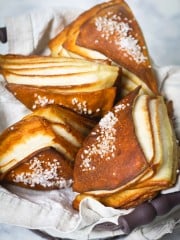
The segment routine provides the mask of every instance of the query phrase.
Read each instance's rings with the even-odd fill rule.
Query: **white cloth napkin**
[[[8,52],[10,53],[23,54],[27,55],[32,54],[49,54],[48,45],[49,40],[55,36],[59,32],[63,29],[63,27],[72,21],[82,10],[78,9],[71,9],[65,8],[61,9],[49,8],[51,9],[43,8],[45,9],[31,11],[29,14],[25,14],[15,17],[7,17],[6,22],[8,41]]]
[[[180,207],[165,216],[156,219],[150,224],[137,228],[130,235],[125,236],[121,230],[111,231],[96,231],[93,229],[96,224],[109,221],[115,223],[120,215],[130,212],[132,210],[119,210],[107,207],[92,199],[87,198],[81,202],[79,213],[72,208],[71,202],[75,195],[71,189],[48,191],[47,192],[27,190],[13,186],[7,186],[7,188],[0,187],[0,222],[10,224],[27,228],[40,230],[54,237],[57,237],[82,240],[89,239],[96,239],[109,238],[115,236],[120,236],[119,239],[134,240],[157,239],[161,238],[164,234],[172,232],[174,228],[179,226]],[[62,28],[81,12],[81,10],[62,9],[59,11],[51,9],[44,9],[41,11],[35,11],[28,14],[15,17],[11,17],[7,19],[7,29],[9,49],[8,53],[25,54],[49,54],[47,46],[49,39],[56,35]],[[170,99],[174,101],[177,131],[180,137],[180,110],[179,106],[180,72],[180,67],[168,66],[170,67],[156,68],[159,79],[162,92]],[[29,111],[4,88],[3,79],[1,76],[0,83],[0,131],[22,118]],[[180,183],[170,191],[180,190]]]

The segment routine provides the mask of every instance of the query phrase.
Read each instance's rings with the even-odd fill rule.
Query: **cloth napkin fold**
[[[29,14],[24,14],[14,17],[7,17],[6,20],[7,35],[8,41],[8,53],[12,53],[28,55],[33,54],[44,55],[48,55],[50,52],[48,48],[48,43],[50,39],[51,39],[76,17],[84,10],[73,8],[74,9],[64,8],[57,9],[53,8],[45,9],[31,11]]]
[[[75,195],[71,189],[58,190],[43,192],[23,189],[13,186],[7,186],[7,188],[0,187],[0,222],[23,227],[30,229],[35,229],[43,231],[51,236],[56,237],[82,240],[89,239],[99,239],[108,238],[119,235],[119,239],[132,240],[138,239],[141,240],[153,239],[153,240],[161,238],[164,234],[172,232],[175,227],[179,227],[180,210],[180,206],[167,215],[160,218],[156,218],[152,223],[135,229],[130,235],[126,236],[121,230],[111,231],[100,231],[94,230],[94,226],[99,223],[110,221],[116,223],[119,216],[128,213],[133,210],[120,210],[106,207],[91,198],[87,198],[81,202],[79,213],[72,208],[71,202]],[[27,14],[15,17],[11,17],[7,18],[6,23],[8,39],[9,53],[30,55],[28,54],[41,54],[46,55],[50,53],[47,45],[50,39],[56,35],[66,25],[83,10],[65,9],[61,9],[58,11],[54,9],[43,9],[40,11],[34,11]],[[179,104],[180,74],[180,67],[169,66],[161,68],[156,67],[160,87],[162,91],[168,98],[173,100],[175,109],[175,114],[176,130],[179,137],[180,135],[180,111]],[[5,88],[3,79],[0,75],[0,131],[19,120],[30,111],[17,100]],[[180,185],[179,183],[169,191],[180,190]]]

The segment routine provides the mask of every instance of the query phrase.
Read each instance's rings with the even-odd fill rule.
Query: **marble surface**
[[[151,56],[153,60],[156,64],[160,66],[171,65],[180,65],[180,46],[179,42],[180,38],[180,33],[179,29],[180,23],[180,1],[178,0],[131,0],[126,0],[132,9],[143,31],[149,50]],[[40,8],[45,5],[54,7],[72,7],[76,1],[77,7],[84,9],[89,7],[97,3],[103,1],[93,0],[76,0],[78,1],[70,0],[45,0],[24,0],[20,1],[16,0],[0,0],[1,11],[0,18],[0,27],[3,27],[5,24],[5,20],[6,16],[13,15],[18,15],[32,10],[36,8]],[[5,224],[0,224],[0,239],[3,240],[19,240],[23,239],[30,240],[53,239],[46,236],[44,236],[34,231],[18,227],[12,226]],[[179,239],[180,230],[172,234],[163,237],[163,240],[175,240]],[[0,44],[0,53],[7,53],[7,44]]]

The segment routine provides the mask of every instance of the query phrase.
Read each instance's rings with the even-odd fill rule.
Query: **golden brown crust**
[[[76,54],[81,55],[85,57],[90,58],[89,53],[90,55],[92,51],[89,49],[85,49],[77,45],[76,44],[76,39],[78,35],[80,26],[89,18],[89,14],[93,15],[97,14],[97,13],[99,10],[100,9],[110,5],[113,4],[113,1],[109,1],[95,6],[92,8],[84,12],[74,21],[67,26],[54,38],[50,41],[48,45],[51,50],[54,56],[54,52],[56,56],[59,54],[60,54],[62,46],[63,47],[65,47],[65,49],[69,50]]]
[[[69,25],[60,33],[58,34],[56,38],[51,40],[49,45],[52,53],[61,54],[61,49],[67,51],[67,55],[76,54],[74,55],[92,59],[109,59],[133,74],[141,80],[152,93],[150,94],[159,94],[157,80],[153,71],[145,40],[141,30],[129,6],[122,0],[113,0],[95,6],[83,13]]]
[[[1,180],[5,178],[4,182],[14,183],[18,185],[30,188],[48,189],[60,188],[73,181],[68,177],[72,176],[72,168],[74,159],[78,149],[82,146],[83,140],[95,124],[94,121],[85,118],[69,110],[54,105],[41,108],[27,115],[23,118],[3,131],[0,136],[0,176]]]
[[[79,34],[77,38],[76,44],[86,48],[95,50],[100,52],[118,64],[136,75],[146,83],[154,93],[158,92],[157,82],[154,75],[147,50],[146,44],[142,33],[140,28],[127,4],[123,1],[118,1],[118,3],[103,9],[98,12],[98,14],[94,15],[89,14],[89,18],[84,24],[80,26]],[[131,48],[132,46],[126,49],[126,47],[119,47],[121,41],[131,41],[135,43],[136,40],[137,42],[136,48],[135,45],[133,50]],[[120,27],[124,28],[128,35],[124,37],[120,35],[124,33],[118,32]],[[115,24],[116,22],[116,26],[109,25],[111,24]],[[89,32],[91,32],[91,37],[89,37]],[[126,30],[125,27],[130,29]],[[122,25],[118,25],[119,22]]]
[[[162,111],[157,108],[158,112],[157,116],[150,114],[149,108],[145,109],[149,113],[143,118],[151,122],[148,129],[161,141],[153,139],[146,133],[150,140],[144,143],[152,143],[152,149],[150,159],[145,155],[150,150],[145,148],[137,133],[133,117],[133,108],[139,92],[154,96],[159,93],[156,78],[153,72],[146,44],[140,28],[131,10],[123,0],[113,0],[95,6],[82,14],[73,22],[69,25],[49,43],[53,58],[33,56],[28,57],[15,55],[0,56],[0,70],[4,76],[17,79],[22,78],[19,85],[11,82],[7,84],[7,88],[22,102],[29,108],[36,111],[22,120],[23,124],[31,118],[36,123],[39,118],[40,130],[47,128],[47,133],[54,139],[53,144],[48,144],[50,148],[36,149],[17,163],[13,163],[14,159],[11,160],[13,166],[1,174],[5,182],[16,184],[20,186],[37,189],[51,189],[69,186],[73,176],[75,181],[73,185],[73,190],[81,193],[73,200],[73,207],[77,210],[82,199],[89,197],[96,199],[105,205],[116,208],[129,208],[134,207],[156,196],[160,190],[170,187],[176,181],[177,157],[177,149],[174,142],[175,137],[166,117],[166,111]],[[74,72],[79,74],[81,84],[72,86],[64,86],[61,81],[61,73],[56,75],[53,71],[59,71],[59,61],[65,61],[65,58],[54,58],[58,56],[63,56],[63,54],[79,58],[87,58],[95,60],[102,59],[108,66],[109,62],[122,67],[123,77],[121,82],[117,81],[107,82],[106,86],[96,88],[104,74],[100,76],[100,80],[94,83],[81,81],[86,74],[82,75],[76,70],[82,69],[82,61]],[[89,115],[93,117],[101,117],[112,108],[115,98],[119,100],[119,85],[122,89],[120,96],[124,95],[142,84],[141,90],[137,89],[128,95],[109,112],[106,117],[96,126],[88,137],[84,139],[93,123],[82,131],[72,129],[72,125],[65,120],[72,115],[65,113],[60,122],[55,120],[54,115],[48,109],[51,105],[56,108],[55,104],[64,106],[83,115]],[[25,128],[21,128],[21,134],[12,139],[10,134],[10,142],[5,142],[1,149],[14,147],[12,141],[23,140],[22,133],[28,133]],[[46,74],[41,75],[45,69],[48,73],[50,65],[53,65],[50,75],[54,85],[42,83],[50,77]],[[41,78],[38,86],[33,86],[30,81],[33,76]],[[74,171],[72,167],[73,163],[66,159],[73,161],[79,148],[83,142],[83,146],[77,154]],[[61,154],[55,150],[56,144],[65,150]],[[37,131],[39,125],[35,123],[30,131]],[[171,105],[167,104],[170,117],[172,113]],[[68,139],[62,135],[61,130],[68,135]],[[170,137],[167,142],[163,140],[164,136]],[[25,80],[29,80],[29,86],[25,85]],[[70,76],[72,72],[66,72],[66,76]],[[41,106],[46,106],[46,114]],[[153,130],[153,120],[157,125]],[[147,106],[151,100],[148,95]],[[166,122],[161,129],[162,120]],[[76,141],[69,143],[69,138]],[[82,122],[77,116],[76,120]],[[58,79],[59,85],[55,86]],[[144,121],[138,117],[137,120]],[[7,137],[9,133],[3,137]]]
[[[81,194],[76,196],[73,205],[76,209],[83,198],[88,197],[92,197],[107,206],[118,208],[127,208],[134,207],[145,201],[149,200],[156,196],[161,190],[169,188],[175,183],[176,177],[176,172],[178,160],[178,148],[172,125],[168,113],[166,105],[162,96],[153,97],[146,95],[136,94],[140,89],[136,89],[135,91],[128,95],[115,106],[109,115],[106,115],[93,130],[91,134],[85,140],[82,148],[78,151],[74,172],[74,180],[73,189]],[[137,165],[141,163],[140,158],[142,161],[141,149],[144,156],[145,167],[142,172],[138,171]],[[113,143],[115,130],[118,130],[118,136]],[[119,125],[116,123],[114,115],[118,118]],[[103,135],[102,130],[103,126],[110,127],[103,129]],[[116,158],[116,149],[118,149],[118,154]],[[122,109],[119,113],[116,108]],[[118,177],[118,184],[115,177]],[[137,140],[137,145],[133,142]],[[138,172],[138,176],[134,174]]]
[[[82,115],[87,116],[91,118],[97,118],[101,117],[111,109],[114,103],[116,95],[116,88],[114,87],[91,92],[78,92],[68,93],[62,91],[58,92],[58,88],[54,89],[50,88],[41,88],[34,86],[21,85],[21,87],[17,84],[12,84],[10,83],[6,85],[7,89],[13,93],[17,99],[23,103],[27,107],[33,111],[39,108],[49,105],[54,105],[54,104],[65,107],[74,111]]]
[[[41,151],[25,158],[21,164],[16,167],[8,173],[6,175],[3,180],[4,183],[8,183],[27,188],[30,188],[38,190],[46,190],[57,189],[71,186],[72,181],[72,177],[73,169],[70,163],[58,152],[52,148],[41,150]]]
[[[99,118],[101,117],[112,108],[116,97],[119,93],[119,89],[121,77],[121,72],[118,67],[99,61],[100,62],[89,61],[84,59],[62,58],[30,56],[12,55],[0,55],[1,60],[0,65],[6,84],[7,89],[13,93],[15,97],[27,106],[30,110],[34,111],[38,108],[48,105],[52,105],[56,104],[70,109],[82,115],[92,118]]]
[[[31,115],[36,116],[40,116],[44,118],[53,123],[61,123],[72,128],[78,132],[85,138],[96,124],[97,122],[91,119],[89,119],[78,114],[65,108],[61,107],[58,105],[49,105],[38,109],[37,109],[27,116],[25,116],[25,118],[31,116]]]
[[[3,178],[4,174],[16,166],[23,162],[26,157],[42,149],[49,147],[53,147],[63,154],[63,156],[71,161],[74,161],[75,156],[79,147],[76,146],[65,138],[58,132],[53,129],[53,125],[47,120],[39,116],[30,116],[23,119],[4,130],[0,137],[0,143],[1,141],[0,150],[1,154],[0,157],[0,177]]]
[[[139,89],[138,89],[130,94],[114,107],[112,111],[108,113],[92,131],[90,135],[85,140],[82,148],[78,151],[75,162],[73,190],[81,193],[84,192],[102,190],[110,190],[118,188],[127,184],[132,181],[138,176],[148,169],[149,167],[143,152],[136,137],[135,131],[132,118],[132,109],[135,99],[137,96]]]
[[[153,198],[159,193],[159,191],[155,189],[146,187],[148,188],[136,189],[134,186],[134,188],[121,191],[110,195],[105,197],[90,195],[92,194],[78,194],[73,201],[73,207],[78,210],[79,208],[80,202],[87,197],[92,198],[100,202],[104,205],[109,207],[125,209],[133,208],[144,202]]]
[[[152,189],[152,192],[148,190],[149,191],[147,191],[143,194],[137,198],[133,201],[129,202],[129,201],[120,207],[123,209],[126,209],[133,208],[145,202],[145,201],[149,201],[154,198],[159,194],[159,191],[153,191]]]

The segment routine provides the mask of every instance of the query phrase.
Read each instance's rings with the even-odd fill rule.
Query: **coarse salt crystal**
[[[88,108],[88,106],[87,101],[81,101],[76,98],[73,98],[71,102],[72,102],[74,110],[81,114],[86,114],[91,115],[93,113],[91,109]]]
[[[54,103],[54,99],[50,99],[45,96],[41,96],[37,94],[34,94],[35,99],[34,104],[32,107],[34,110],[38,105],[42,107],[48,104],[53,104]]]
[[[93,136],[97,136],[94,143],[89,146],[86,147],[81,155],[82,163],[80,166],[82,170],[82,171],[86,171],[95,170],[95,167],[91,164],[92,157],[98,155],[98,158],[103,159],[103,158],[109,161],[110,160],[114,158],[115,158],[115,154],[116,148],[115,144],[116,138],[116,131],[115,124],[119,121],[115,114],[126,109],[126,108],[130,106],[129,102],[125,102],[127,103],[121,103],[115,106],[114,108],[114,112],[112,111],[108,112],[100,121],[99,124],[99,128],[98,128],[91,132],[92,137]]]
[[[97,31],[101,32],[101,37],[112,42],[112,37],[114,38],[113,41],[120,49],[125,51],[128,55],[132,57],[132,58],[135,62],[140,63],[144,62],[148,59],[144,55],[139,44],[138,43],[138,39],[134,38],[133,36],[129,34],[132,30],[133,29],[129,26],[128,22],[130,23],[132,21],[125,22],[121,21],[121,17],[117,15],[114,15],[110,17],[108,16],[101,17],[97,17],[95,20],[95,24]],[[127,19],[129,18],[124,18],[125,21],[129,20]]]
[[[43,162],[36,157],[35,157],[30,160],[30,165],[29,170],[30,168],[31,172],[23,172],[14,176],[13,181],[18,183],[20,182],[25,184],[26,185],[30,185],[31,187],[35,187],[36,185],[40,185],[44,187],[53,187],[55,186],[59,188],[68,187],[72,184],[72,179],[63,179],[65,178],[59,176],[58,171],[61,172],[60,170],[59,170],[61,166],[57,159],[55,159],[51,162],[47,162],[48,168],[44,169],[44,167],[42,165]]]
[[[98,155],[99,158],[109,160],[115,157],[115,153],[116,149],[115,144],[114,145],[116,138],[116,131],[115,127],[114,127],[118,120],[118,119],[114,114],[114,113],[110,111],[100,120],[99,125],[99,129],[93,131],[91,134],[93,136],[97,134],[98,135],[95,141],[92,145],[88,146],[84,149],[83,153],[81,156],[82,160],[83,160],[81,165],[80,166],[82,169],[82,171],[90,171],[95,170],[95,166],[93,166],[91,160],[93,156],[94,155]]]

